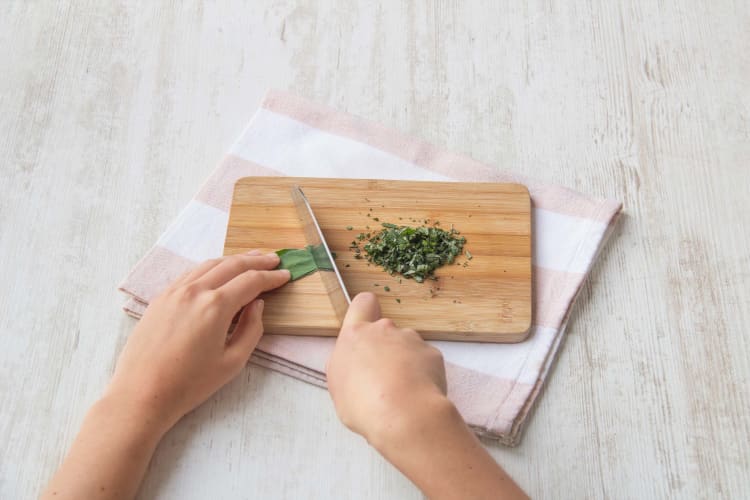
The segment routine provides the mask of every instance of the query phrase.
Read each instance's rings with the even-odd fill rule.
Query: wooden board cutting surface
[[[331,250],[337,254],[336,262],[350,295],[369,290],[379,296],[383,315],[392,318],[399,326],[413,328],[429,339],[501,342],[516,342],[526,338],[531,322],[531,236],[530,199],[526,187],[517,184],[432,182],[280,177],[247,177],[239,180],[235,187],[224,250],[225,255],[245,252],[255,248],[271,251],[282,248],[301,248],[306,244],[299,219],[291,201],[290,189],[293,184],[300,184],[308,198]],[[453,225],[467,240],[465,247],[473,255],[471,261],[462,255],[455,263],[436,270],[437,281],[426,280],[423,284],[386,274],[380,267],[355,257],[349,246],[359,233],[377,231],[382,222],[409,225],[422,225],[426,219],[448,230]],[[267,294],[264,316],[265,331],[270,334],[337,335],[339,325],[319,275],[315,273]]]

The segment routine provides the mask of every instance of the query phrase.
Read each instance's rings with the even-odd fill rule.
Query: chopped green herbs
[[[353,230],[353,226],[349,225],[350,226],[346,226],[346,229],[350,231]]]
[[[383,288],[385,292],[390,292],[390,290],[391,290],[389,286],[384,286],[384,288]]]
[[[367,260],[372,263],[382,266],[389,274],[400,274],[406,278],[415,280],[420,283],[427,279],[437,280],[433,272],[442,265],[453,263],[455,259],[463,250],[466,239],[458,236],[458,231],[452,228],[448,231],[435,227],[416,227],[404,226],[383,222],[383,229],[369,237],[367,242],[363,246]],[[355,241],[350,248],[356,253],[355,258],[361,258],[360,250]]]
[[[467,250],[464,251],[466,252],[464,252],[467,259],[468,260],[472,260],[473,257],[471,253]]]
[[[396,299],[395,298],[396,302],[400,304],[401,303],[401,299],[397,298]]]

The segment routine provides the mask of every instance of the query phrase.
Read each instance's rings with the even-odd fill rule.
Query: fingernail
[[[266,254],[267,257],[271,257],[273,259],[277,259],[281,258],[279,256],[276,252],[270,252]]]
[[[260,255],[263,253],[260,251],[261,250],[255,249],[248,252],[247,251],[247,255],[256,256]]]

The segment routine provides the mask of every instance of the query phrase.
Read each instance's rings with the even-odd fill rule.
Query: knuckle
[[[262,273],[256,270],[250,270],[245,272],[248,285],[254,288],[261,288],[264,283],[264,277]]]
[[[363,325],[357,324],[353,324],[342,327],[340,331],[337,342],[346,342],[347,339],[354,338],[360,334],[363,330]]]
[[[234,254],[228,257],[230,258],[235,262],[245,265],[248,263],[253,261],[254,257],[246,254],[240,254]]]
[[[252,269],[259,266],[259,265],[263,265],[263,257],[247,255],[248,254],[237,254],[232,257],[236,257],[236,263],[244,269]]]
[[[214,317],[220,315],[223,309],[224,304],[226,300],[226,295],[219,290],[214,290],[205,294],[205,298],[202,305],[204,314]]]
[[[444,361],[444,357],[442,352],[438,349],[432,346],[429,346],[430,353],[433,358],[438,361],[442,362]]]
[[[178,288],[187,278],[190,274],[190,270],[181,274],[173,280],[167,289],[168,291],[172,291]]]
[[[194,282],[181,287],[180,291],[181,297],[189,301],[193,300],[201,294],[203,290],[200,285]]]
[[[227,298],[227,294],[220,289],[210,291],[207,295],[208,297],[207,301],[208,305],[213,306],[222,306],[226,302]]]
[[[380,327],[387,329],[392,329],[396,327],[395,323],[392,319],[388,318],[381,318],[374,323]]]
[[[419,336],[418,335],[417,331],[411,328],[403,328],[402,331],[405,335],[415,336]]]
[[[259,337],[263,335],[264,331],[264,327],[262,322],[254,319],[250,320],[251,325],[249,325],[244,334],[249,335],[253,337]]]
[[[238,274],[244,270],[245,270],[247,266],[242,256],[234,255],[227,258],[225,265],[229,270],[236,274]]]

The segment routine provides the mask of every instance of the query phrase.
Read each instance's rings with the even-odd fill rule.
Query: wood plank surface
[[[689,499],[744,498],[750,490],[748,394],[750,390],[750,236],[746,223],[750,191],[750,3],[736,0],[617,0],[602,2],[501,2],[241,1],[132,2],[7,0],[0,3],[0,335],[0,499],[35,498],[69,446],[88,406],[100,396],[133,323],[122,314],[116,285],[183,208],[243,128],[269,87],[282,88],[376,121],[503,169],[625,202],[625,214],[581,294],[570,321],[565,343],[519,448],[507,449],[486,441],[486,448],[534,498]],[[181,422],[165,438],[148,470],[140,499],[209,498],[414,499],[423,497],[407,480],[338,422],[326,391],[252,365],[242,375]]]
[[[303,248],[306,244],[302,226],[290,195],[291,186],[298,185],[305,191],[331,251],[337,254],[336,263],[351,297],[362,291],[370,291],[379,296],[382,312],[403,327],[416,329],[427,339],[503,342],[516,342],[525,339],[531,326],[531,206],[528,190],[520,184],[427,182],[283,177],[251,177],[238,180],[235,186],[223,254],[243,253],[256,248],[272,251],[284,248]],[[382,222],[413,226],[434,225],[448,229],[455,227],[467,241],[464,249],[472,252],[472,260],[461,254],[454,263],[438,269],[435,274],[437,281],[427,280],[423,283],[388,275],[382,268],[356,256],[350,247],[359,233],[375,233],[382,228]],[[336,336],[340,326],[320,275],[316,273],[265,295],[264,328],[270,334]]]

